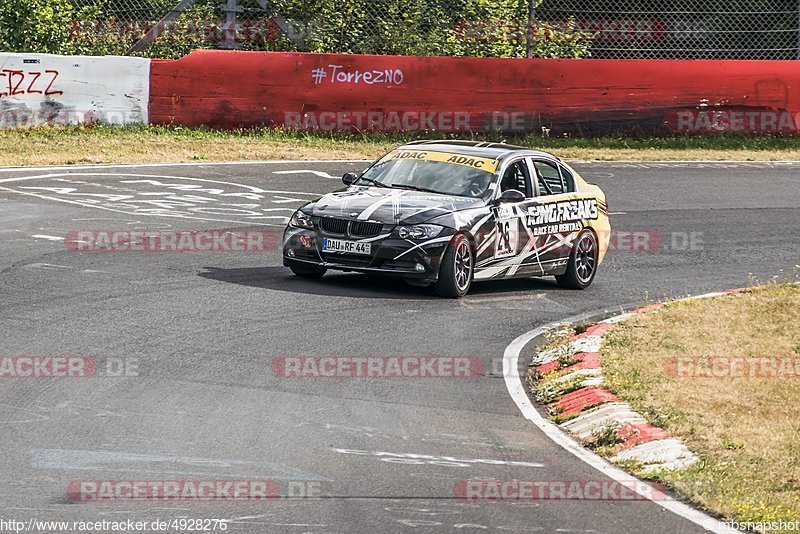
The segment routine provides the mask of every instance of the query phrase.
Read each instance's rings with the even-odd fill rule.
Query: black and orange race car
[[[331,193],[301,207],[292,216],[283,236],[283,261],[297,276],[320,277],[328,270],[378,273],[400,277],[414,285],[432,285],[440,295],[457,298],[467,294],[473,281],[517,277],[554,276],[561,287],[583,289],[592,282],[608,247],[610,227],[606,197],[600,188],[585,181],[575,170],[549,153],[498,143],[458,141],[420,141],[397,147],[360,174],[348,173],[342,177],[347,189]]]

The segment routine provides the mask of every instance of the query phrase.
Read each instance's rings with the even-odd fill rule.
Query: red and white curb
[[[538,377],[555,370],[563,374],[550,380],[554,385],[579,381],[579,387],[573,391],[559,396],[549,404],[549,410],[561,419],[568,418],[559,426],[581,441],[585,441],[609,429],[615,432],[619,445],[611,461],[636,460],[646,469],[672,470],[686,467],[700,460],[679,440],[671,437],[662,429],[650,424],[627,404],[621,401],[612,393],[602,387],[603,378],[599,355],[604,338],[616,325],[640,314],[659,309],[666,304],[654,304],[601,321],[590,327],[581,334],[573,335],[563,344],[537,354],[532,360]],[[691,297],[680,301],[716,297],[741,291],[740,289]],[[566,357],[577,363],[559,369],[559,358]]]
[[[596,324],[580,334],[571,336],[566,343],[538,354],[533,359],[536,376],[543,377],[556,370],[564,375],[549,380],[552,385],[578,381],[579,387],[554,399],[548,406],[549,411],[561,419],[568,418],[560,426],[580,441],[584,442],[601,433],[608,431],[613,432],[618,442],[617,452],[610,460],[636,460],[646,469],[657,469],[672,470],[686,467],[700,460],[683,443],[670,437],[665,431],[650,424],[639,414],[615,395],[602,387],[603,378],[599,355],[604,336],[613,329],[616,324],[644,312],[659,309],[661,304],[640,309]],[[559,369],[559,355],[577,363]]]
[[[638,480],[627,472],[583,446],[580,441],[591,438],[598,428],[620,427],[623,446],[611,460],[636,460],[649,468],[674,469],[693,464],[697,459],[680,440],[669,437],[663,430],[651,425],[640,415],[610,392],[602,388],[602,371],[599,361],[599,352],[603,338],[616,324],[643,313],[661,308],[666,304],[656,304],[618,315],[602,321],[568,340],[567,348],[557,347],[537,354],[535,362],[541,373],[558,368],[558,358],[575,350],[571,357],[578,361],[567,368],[567,376],[584,377],[579,389],[560,397],[552,403],[562,418],[571,414],[576,416],[558,425],[546,418],[533,406],[522,378],[517,371],[520,354],[529,342],[567,323],[577,322],[581,317],[571,318],[535,329],[519,336],[506,348],[503,360],[503,375],[508,392],[524,416],[557,445],[615,481],[622,483]],[[694,523],[711,532],[731,534],[738,531],[727,524],[675,499],[658,499],[653,503]],[[739,292],[744,289],[736,289],[680,299],[675,302],[717,297]],[[637,481],[647,487],[646,482]]]

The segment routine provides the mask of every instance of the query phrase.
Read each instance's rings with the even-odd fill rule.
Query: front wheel
[[[291,266],[290,268],[293,273],[297,276],[305,278],[321,278],[327,272],[326,268],[314,266]]]
[[[556,280],[559,286],[570,289],[584,289],[590,285],[595,275],[598,264],[598,245],[596,236],[591,230],[584,230],[577,237],[569,258],[566,272],[562,275],[556,275]]]
[[[439,274],[439,278],[434,287],[435,292],[441,296],[451,298],[460,298],[468,293],[473,279],[474,267],[474,259],[469,241],[464,235],[458,234],[451,241],[443,257]]]

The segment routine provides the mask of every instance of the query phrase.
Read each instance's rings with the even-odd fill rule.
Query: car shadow
[[[314,295],[371,298],[400,299],[436,299],[429,288],[411,286],[399,279],[358,273],[329,273],[320,279],[311,279],[295,276],[286,267],[241,268],[227,269],[211,267],[205,267],[205,271],[198,274],[202,277],[224,282],[271,290]]]
[[[320,279],[308,279],[295,276],[284,266],[254,268],[229,268],[205,267],[199,276],[212,280],[270,290],[326,296],[416,300],[443,300],[434,294],[430,287],[418,287],[409,285],[397,278],[358,273],[329,273]],[[523,278],[517,279],[478,282],[473,284],[465,300],[484,298],[512,293],[519,293],[559,289],[553,280],[545,278]]]
[[[481,281],[472,284],[469,293],[465,298],[481,296],[485,297],[493,295],[498,296],[509,293],[517,293],[522,294],[526,292],[549,290],[561,290],[551,277],[532,277],[528,278],[521,278],[501,280]]]

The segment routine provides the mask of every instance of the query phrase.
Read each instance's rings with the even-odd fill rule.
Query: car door
[[[519,157],[510,160],[504,164],[499,173],[499,180],[495,193],[495,200],[508,189],[515,189],[524,195],[525,199],[519,202],[510,202],[491,205],[489,218],[479,231],[480,237],[477,244],[476,263],[476,279],[500,278],[516,275],[523,263],[530,248],[529,233],[525,231],[525,222],[529,204],[535,201],[535,191],[531,178],[531,166],[526,157]]]
[[[531,158],[533,181],[537,201],[528,211],[526,229],[534,240],[535,258],[540,274],[557,274],[563,271],[572,249],[573,241],[582,227],[582,223],[576,216],[572,205],[575,198],[575,187],[573,178],[567,169],[554,160],[539,158]]]

